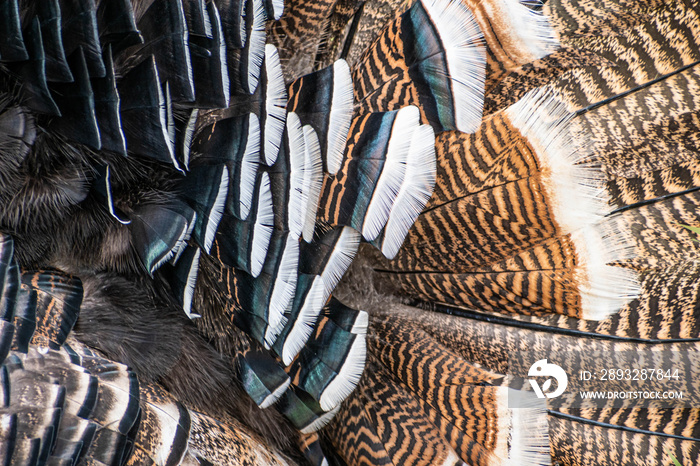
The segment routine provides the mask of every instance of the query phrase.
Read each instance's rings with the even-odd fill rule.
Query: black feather
[[[48,81],[57,82],[72,82],[74,78],[68,63],[65,52],[61,28],[62,24],[59,0],[49,0],[41,2],[36,2],[36,15],[40,20],[42,36],[46,58],[46,73]],[[25,17],[31,17],[31,13],[25,13]]]
[[[95,111],[95,98],[90,81],[90,76],[82,48],[78,48],[68,59],[74,79],[72,83],[51,84],[50,88],[55,101],[61,112],[61,118],[50,119],[49,128],[59,134],[96,150],[101,148],[100,132]],[[102,73],[104,76],[104,65]]]
[[[7,63],[7,69],[19,82],[26,99],[23,103],[33,110],[39,113],[54,115],[60,115],[59,109],[48,88],[45,65],[46,60],[39,19],[35,18],[25,30],[25,43],[29,60],[17,62]]]
[[[22,61],[28,59],[28,54],[24,42],[22,34],[19,10],[17,0],[4,1],[0,5],[0,35],[3,39],[0,43],[0,60],[5,61]]]

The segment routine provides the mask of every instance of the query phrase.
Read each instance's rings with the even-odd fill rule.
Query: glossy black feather
[[[83,52],[89,77],[104,77],[105,69],[102,59],[102,52],[98,34],[97,13],[94,0],[59,0],[61,15],[61,21],[63,44],[65,54],[68,58],[80,48]]]
[[[59,0],[48,0],[44,2],[39,2],[35,5],[37,17],[39,18],[41,23],[42,41],[44,45],[46,60],[46,73],[48,81],[57,82],[72,82],[74,78],[67,59],[63,42],[61,12]],[[31,15],[25,13],[26,17]]]
[[[4,1],[0,6],[0,37],[4,37],[0,44],[0,60],[5,61],[20,61],[28,59],[28,55],[22,35],[19,8],[17,0]]]
[[[92,89],[89,72],[82,48],[79,48],[67,59],[74,78],[73,82],[69,83],[52,84],[50,88],[55,101],[61,113],[62,118],[52,119],[49,124],[49,128],[62,136],[83,144],[98,151],[102,146],[95,108],[95,96]],[[102,75],[104,75],[104,65],[102,65]]]
[[[34,18],[25,30],[25,44],[29,60],[21,61],[15,61],[5,64],[12,75],[20,80],[22,89],[26,96],[26,105],[36,112],[53,115],[60,115],[59,109],[48,88],[45,65],[46,59],[42,38],[40,23],[38,18]]]

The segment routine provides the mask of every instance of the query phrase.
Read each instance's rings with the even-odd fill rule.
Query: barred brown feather
[[[269,40],[275,43],[280,52],[280,57],[287,80],[292,80],[319,69],[317,62],[317,56],[324,52],[325,43],[328,39],[328,25],[332,12],[337,0],[302,0],[289,3],[286,7],[283,17],[278,21],[272,24],[269,29]],[[325,66],[331,65],[332,61],[323,65]]]

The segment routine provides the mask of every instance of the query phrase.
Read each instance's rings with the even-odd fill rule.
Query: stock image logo
[[[563,394],[568,384],[568,377],[566,373],[561,367],[556,364],[548,363],[546,358],[535,362],[530,368],[528,372],[528,377],[548,377],[540,387],[536,379],[528,379],[534,391],[538,398],[554,398]],[[551,388],[553,378],[556,382],[556,391],[548,392]]]

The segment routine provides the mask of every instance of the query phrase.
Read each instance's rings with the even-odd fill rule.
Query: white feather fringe
[[[288,335],[283,346],[282,355],[283,363],[288,366],[293,360],[308,340],[312,332],[318,317],[325,303],[325,285],[321,276],[316,276],[306,296],[299,313],[293,325],[292,329]]]
[[[315,420],[307,426],[299,430],[304,434],[309,434],[317,431],[328,424],[330,422],[340,409],[339,405],[332,410],[320,416]]]
[[[291,379],[287,378],[285,382],[264,399],[258,407],[262,409],[265,409],[273,405],[282,395],[289,387],[291,383]]]
[[[319,404],[324,411],[329,411],[336,407],[351,394],[357,385],[364,370],[366,355],[366,341],[364,336],[357,335],[340,370],[322,393],[320,397]]]
[[[265,110],[266,114],[264,130],[265,137],[264,156],[265,163],[269,166],[275,163],[282,140],[285,125],[286,109],[288,97],[278,53],[276,48],[270,44],[265,45],[265,62],[267,82],[265,100]]]
[[[352,122],[354,97],[352,79],[349,67],[346,61],[341,59],[335,62],[333,66],[333,94],[329,119],[326,152],[326,166],[330,174],[333,175],[341,168],[349,130]]]
[[[271,238],[274,222],[273,200],[272,196],[270,180],[268,174],[263,172],[259,189],[258,206],[257,213],[253,230],[253,238],[251,243],[250,260],[251,275],[255,277],[259,276],[264,265]]]
[[[218,29],[219,39],[218,50],[220,66],[222,87],[224,94],[226,107],[228,107],[230,103],[230,79],[227,61],[226,43],[224,34],[218,9],[217,10],[215,2],[211,2],[210,5],[212,9],[214,17],[214,23]],[[205,20],[209,23],[209,27],[211,30],[211,20],[206,9],[204,10]]]
[[[289,112],[287,119],[287,138],[289,150],[289,197],[287,211],[287,222],[290,232],[298,238],[302,235],[304,218],[303,209],[306,203],[303,187],[304,183],[304,165],[306,153],[304,134],[299,117],[295,113]]]
[[[325,287],[326,300],[330,296],[340,280],[351,264],[358,250],[361,238],[360,234],[351,227],[343,227],[342,231],[324,268],[321,274]]]
[[[518,64],[524,64],[539,59],[556,51],[559,47],[559,42],[555,37],[556,33],[551,26],[547,17],[523,4],[520,0],[498,0],[489,2],[489,12],[499,16],[503,20],[513,26],[507,29],[508,37],[520,49],[520,53],[525,52],[525,56],[521,56]]]
[[[210,211],[205,229],[204,248],[205,251],[208,255],[214,242],[215,237],[224,209],[228,194],[229,176],[228,168],[226,166],[222,166],[222,172],[219,181],[219,188],[215,202]]]
[[[266,28],[265,23],[267,17],[266,13],[264,0],[248,0],[253,2],[253,20],[252,29],[248,39],[248,74],[246,82],[249,94],[253,94],[257,88],[261,69],[265,52]]]
[[[197,248],[194,258],[188,271],[187,280],[183,295],[183,308],[187,316],[191,319],[202,316],[191,312],[192,302],[193,296],[198,274],[199,262],[201,253],[201,249]]]
[[[449,76],[452,83],[452,91],[454,99],[456,125],[458,130],[469,133],[476,131],[481,121],[484,95],[486,56],[486,48],[483,42],[481,31],[471,11],[465,2],[457,0],[421,0],[422,4],[429,15],[438,32],[440,39],[445,50]]]
[[[390,213],[386,226],[381,251],[389,259],[393,259],[398,252],[409,230],[429,200],[433,192],[436,180],[435,136],[432,127],[428,125],[421,125],[414,133],[411,140],[406,169],[405,180],[400,189]]]
[[[508,465],[537,466],[550,465],[551,461],[549,445],[549,431],[546,406],[544,400],[538,398],[531,392],[521,391],[516,395],[515,390],[504,387],[498,387],[495,399],[497,406],[498,426],[497,430],[499,433],[494,450],[494,464]],[[518,402],[518,407],[510,408],[508,399],[512,396],[517,396]]]
[[[317,210],[320,199],[320,193],[323,182],[323,168],[320,145],[316,132],[309,124],[303,127],[305,147],[304,170],[303,199],[302,220],[303,224],[302,229],[303,237],[306,242],[312,242],[315,227]]]
[[[260,125],[258,117],[252,113],[249,116],[248,134],[246,144],[246,148],[241,163],[239,181],[239,208],[240,218],[244,220],[248,217],[252,205],[259,162],[259,153],[261,145]]]
[[[587,156],[585,142],[572,136],[572,115],[564,104],[548,88],[544,87],[530,92],[504,112],[512,123],[528,141],[533,148],[538,160],[544,186],[551,204],[556,221],[565,233],[571,232],[597,221],[610,212],[609,197],[604,188],[604,176],[599,167],[581,163]]]
[[[392,126],[392,130],[387,149],[385,162],[366,212],[362,228],[362,235],[366,240],[371,241],[375,239],[386,224],[395,199],[405,178],[406,164],[412,136],[419,126],[420,122],[420,113],[417,107],[409,106],[401,109],[397,112]]]
[[[579,286],[583,319],[601,320],[617,312],[626,304],[639,295],[640,286],[636,272],[630,269],[608,265],[613,262],[630,259],[635,256],[635,246],[630,234],[617,226],[615,218],[608,218],[596,224],[571,233],[571,238],[575,246],[577,259],[576,280]]]
[[[281,262],[275,275],[273,289],[271,294],[268,312],[268,324],[265,335],[265,343],[266,349],[269,349],[274,343],[286,324],[287,320],[285,316],[285,312],[288,308],[294,297],[297,284],[299,256],[299,240],[293,235],[288,233]]]
[[[184,135],[183,140],[183,145],[182,149],[183,153],[183,162],[185,170],[189,170],[189,164],[192,144],[196,127],[197,119],[199,115],[199,110],[195,108],[191,112],[186,126]]]

